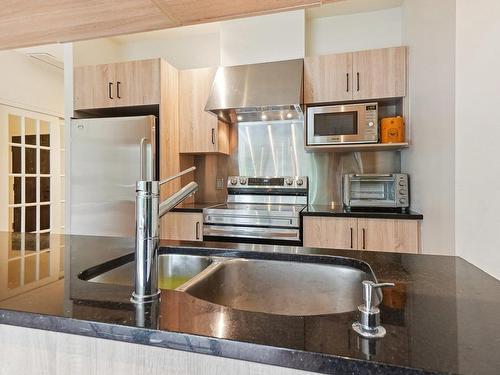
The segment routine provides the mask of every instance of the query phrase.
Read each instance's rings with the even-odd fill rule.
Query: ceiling
[[[344,0],[329,4],[324,4],[319,7],[314,7],[306,9],[306,14],[308,18],[316,18],[327,17],[374,11],[385,9],[393,8],[401,6],[404,0]]]

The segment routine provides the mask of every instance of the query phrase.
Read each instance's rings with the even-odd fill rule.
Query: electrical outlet
[[[216,181],[216,190],[220,190],[224,189],[224,178],[217,178]]]

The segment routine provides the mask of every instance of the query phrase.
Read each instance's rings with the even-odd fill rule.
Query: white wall
[[[303,58],[305,54],[305,14],[303,10],[225,21],[221,23],[220,37],[221,59],[221,64],[225,66],[247,64],[292,59]]]
[[[112,38],[101,38],[92,40],[73,43],[73,60],[74,66],[103,64],[119,62],[123,60],[121,45]]]
[[[24,108],[62,117],[64,113],[64,83],[63,70],[57,68],[42,62],[36,60],[20,52],[14,51],[0,51],[0,103],[17,106]]]
[[[402,152],[402,170],[410,174],[412,195],[412,208],[424,214],[422,237],[424,253],[454,255],[454,158],[454,105],[455,27],[455,0],[406,0],[403,5],[403,44],[409,45],[409,124],[411,144],[409,149]]]
[[[401,45],[402,39],[402,16],[400,7],[397,7],[378,11],[328,17],[308,18],[306,24],[306,55],[310,56],[370,49],[390,47]]]
[[[183,35],[182,33],[164,33],[160,39],[140,40],[121,43],[121,52],[125,60],[135,60],[162,57],[172,65],[178,69],[189,69],[207,67],[211,66],[216,67],[220,65],[220,56],[219,33],[215,32]]]
[[[494,276],[500,279],[500,192],[500,117],[498,113],[500,106],[500,19],[500,2],[496,0],[456,0],[457,29],[456,44],[457,55],[456,69],[456,253]]]

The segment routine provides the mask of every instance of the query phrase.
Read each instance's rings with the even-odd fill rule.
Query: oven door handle
[[[205,234],[211,235],[215,233],[218,233],[222,235],[235,235],[239,237],[243,237],[241,234],[245,233],[251,235],[256,235],[263,234],[267,236],[274,237],[284,237],[282,238],[291,237],[295,237],[293,233],[289,233],[275,231],[261,230],[248,229],[242,228],[238,228],[235,230],[231,230],[215,228],[207,228],[207,233]]]

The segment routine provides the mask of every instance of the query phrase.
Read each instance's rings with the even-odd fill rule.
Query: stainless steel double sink
[[[361,281],[366,280],[374,280],[374,274],[352,266],[285,261],[176,254],[161,254],[159,258],[159,288],[164,289],[174,289],[208,302],[240,310],[294,316],[304,316],[342,313],[356,310],[357,306],[362,303],[362,294]],[[130,262],[91,278],[86,281],[133,286],[134,278],[134,263]],[[376,299],[382,299],[379,294]]]

